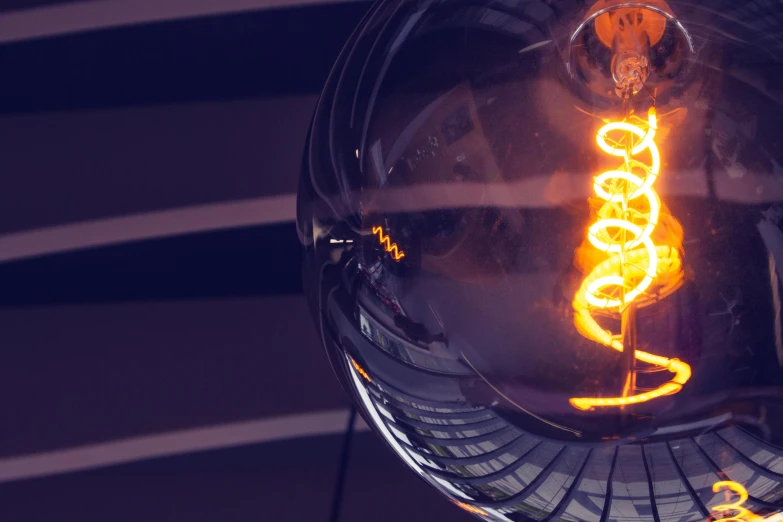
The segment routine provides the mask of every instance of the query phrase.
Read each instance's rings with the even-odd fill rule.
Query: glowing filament
[[[399,250],[396,243],[391,243],[389,236],[383,233],[383,228],[379,226],[372,227],[372,233],[377,234],[380,244],[384,247],[386,252],[390,253],[392,257],[395,261],[400,261],[405,255],[404,251]]]
[[[653,186],[660,172],[661,162],[660,153],[654,140],[657,127],[656,110],[650,108],[647,121],[634,118],[645,127],[625,121],[607,123],[598,132],[596,140],[598,147],[608,154],[623,158],[624,162],[618,169],[604,172],[595,177],[593,190],[604,202],[597,214],[599,219],[588,228],[588,240],[596,248],[608,254],[608,258],[594,267],[584,280],[573,301],[576,326],[581,335],[621,352],[625,349],[621,340],[615,335],[601,327],[591,313],[595,310],[606,309],[619,312],[634,301],[638,304],[651,299],[662,299],[677,289],[681,280],[681,260],[675,247],[655,245],[651,237],[658,224],[661,211],[660,200]],[[586,410],[597,407],[614,407],[636,404],[679,392],[691,375],[690,366],[682,361],[636,350],[635,357],[640,361],[665,369],[674,374],[671,380],[650,391],[622,397],[571,398],[570,403],[578,409]],[[655,279],[662,275],[670,275],[652,297],[647,294]],[[629,141],[628,146],[610,138],[610,134],[624,134]],[[651,162],[647,164],[633,158],[648,150]],[[634,137],[640,141],[633,144]]]
[[[453,503],[467,512],[481,516],[487,516],[487,513],[483,510],[477,507],[461,502],[454,500],[452,500]]]
[[[727,492],[727,503],[712,507],[712,511],[716,513],[713,516],[716,522],[722,522],[737,521],[741,522],[750,521],[763,520],[763,518],[757,516],[742,505],[750,498],[745,487],[738,483],[733,481],[720,481],[713,484],[712,491],[717,494],[722,488],[726,488]],[[735,493],[739,498],[736,502],[728,503],[728,491]],[[734,513],[724,518],[718,518],[718,514],[726,514],[730,511]]]
[[[359,373],[363,378],[369,382],[373,382],[365,370],[351,357],[350,360],[352,366],[353,366],[357,373]]]

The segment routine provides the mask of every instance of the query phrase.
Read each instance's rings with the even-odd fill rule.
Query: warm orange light
[[[595,21],[595,31],[600,41],[608,48],[612,50],[616,38],[626,32],[633,31],[633,36],[637,38],[641,35],[647,35],[651,47],[660,41],[664,34],[666,27],[666,19],[663,15],[648,9],[637,7],[630,8],[621,8],[607,12],[597,17]],[[667,5],[662,2],[653,2],[654,7],[660,6],[655,4],[662,4],[669,10]],[[626,26],[620,28],[620,23]]]
[[[738,483],[733,481],[720,481],[713,484],[712,491],[717,494],[723,487],[738,495],[739,499],[732,503],[716,505],[711,509],[715,513],[714,518],[714,522],[727,522],[731,521],[750,522],[764,520],[764,518],[756,515],[749,510],[743,507],[743,505],[749,497],[748,493],[745,487]],[[727,514],[727,512],[734,512],[723,518],[718,518],[718,514]],[[727,492],[727,502],[729,499]]]
[[[608,154],[623,158],[624,162],[618,169],[604,172],[594,178],[594,193],[605,202],[597,213],[599,219],[588,229],[588,240],[594,247],[608,254],[608,258],[594,267],[585,279],[574,298],[575,324],[580,333],[590,339],[622,352],[624,347],[618,336],[601,327],[591,313],[596,309],[620,310],[631,303],[662,299],[676,290],[682,281],[681,259],[676,247],[655,245],[651,237],[658,224],[661,213],[661,202],[653,186],[660,173],[661,161],[660,153],[654,140],[657,128],[656,109],[650,108],[647,121],[634,117],[629,121],[607,123],[598,132],[596,140],[598,147]],[[639,361],[664,368],[675,375],[670,381],[650,391],[623,397],[570,398],[570,404],[579,409],[586,410],[597,407],[615,407],[640,403],[679,392],[691,375],[690,366],[682,361],[636,350],[635,356]],[[648,295],[648,291],[656,279],[664,280],[654,295]],[[633,158],[647,150],[651,161],[647,164]],[[618,133],[630,140],[627,144],[609,137]]]
[[[383,233],[383,228],[379,226],[372,227],[372,234],[377,234],[380,244],[385,247],[386,252],[390,253],[395,261],[401,260],[405,255],[404,251],[399,250],[396,243],[391,243],[389,236]]]
[[[371,383],[372,381],[371,379],[365,370],[351,357],[350,360],[352,365],[357,372],[358,373],[366,380]]]
[[[457,501],[453,501],[454,504],[466,511],[470,513],[475,514],[482,516],[487,516],[487,513],[483,510],[465,503]]]

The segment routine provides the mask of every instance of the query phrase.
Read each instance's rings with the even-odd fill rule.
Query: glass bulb
[[[783,20],[769,1],[711,2],[525,0],[520,2],[379,0],[339,57],[316,110],[306,148],[298,204],[298,230],[305,249],[304,281],[313,314],[335,371],[369,423],[409,467],[470,514],[496,521],[549,520],[596,521],[779,520],[783,497],[783,332],[780,301],[783,264],[783,162],[780,70]]]

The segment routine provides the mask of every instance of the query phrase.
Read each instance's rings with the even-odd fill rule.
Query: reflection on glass
[[[372,233],[378,235],[378,240],[381,246],[384,247],[385,252],[389,254],[392,259],[399,262],[405,255],[401,250],[399,250],[396,243],[392,243],[388,235],[383,233],[383,228],[379,226],[372,227]]]
[[[783,18],[773,0],[731,1],[524,0],[519,2],[380,0],[351,39],[329,79],[314,117],[305,156],[296,222],[305,251],[304,274],[308,298],[332,364],[371,425],[410,468],[464,510],[487,521],[634,521],[779,520],[783,499],[783,331],[780,296],[783,261],[783,82]]]

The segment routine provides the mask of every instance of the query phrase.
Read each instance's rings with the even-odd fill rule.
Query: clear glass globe
[[[338,59],[316,110],[306,148],[298,204],[298,230],[305,249],[304,279],[315,321],[337,375],[370,424],[409,467],[467,511],[491,521],[783,520],[783,335],[780,282],[783,268],[783,109],[783,15],[774,1],[580,1],[382,0],[375,4]]]

